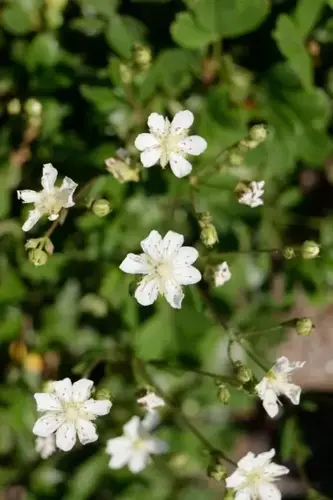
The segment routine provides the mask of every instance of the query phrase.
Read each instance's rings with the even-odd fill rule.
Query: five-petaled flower
[[[264,204],[262,197],[264,194],[264,189],[265,181],[258,181],[260,182],[252,181],[242,194],[239,199],[239,203],[247,205],[253,208]]]
[[[137,399],[137,403],[148,411],[155,411],[157,407],[158,408],[164,406],[165,406],[165,401],[159,396],[153,392],[147,392],[147,394],[141,398]]]
[[[176,113],[171,123],[168,119],[155,112],[148,117],[148,125],[150,133],[143,133],[138,136],[135,141],[135,146],[141,153],[140,158],[144,167],[149,168],[159,162],[163,169],[169,162],[172,172],[179,178],[184,177],[190,173],[192,169],[191,163],[186,159],[186,155],[188,154],[197,156],[204,152],[207,146],[207,142],[201,137],[196,135],[188,136],[188,132],[194,120],[192,112],[186,110]]]
[[[93,381],[86,379],[82,379],[72,384],[69,378],[58,381],[52,382],[52,392],[42,393],[37,393],[34,395],[37,405],[37,410],[44,413],[36,422],[33,428],[33,433],[38,437],[46,438],[55,433],[56,442],[56,446],[63,451],[68,451],[72,449],[76,442],[76,434],[83,445],[96,441],[98,437],[95,426],[92,422],[99,416],[106,415],[110,410],[112,405],[109,400],[95,400],[90,398],[91,391],[93,386]]]
[[[228,281],[231,279],[231,273],[228,266],[227,262],[224,262],[215,267],[214,272],[214,283],[216,287],[219,287],[223,285]]]
[[[278,414],[279,408],[278,402],[281,404],[278,398],[281,395],[287,396],[294,405],[298,405],[300,401],[301,388],[291,382],[291,373],[295,370],[303,367],[306,362],[289,362],[288,358],[284,357],[280,357],[273,366],[256,387],[255,389],[258,395],[263,400],[263,407],[271,418],[275,417]]]
[[[42,459],[46,459],[50,457],[51,455],[55,453],[56,449],[55,435],[53,434],[52,434],[47,437],[37,437],[36,440],[35,444],[35,448],[37,452],[41,457]]]
[[[148,413],[142,421],[137,415],[133,417],[123,426],[123,435],[119,437],[108,440],[107,443],[106,451],[111,457],[109,464],[110,469],[119,469],[127,465],[129,469],[132,473],[138,473],[144,469],[151,462],[151,455],[157,455],[162,454],[168,451],[168,446],[166,442],[152,436],[151,432],[156,426],[156,421],[155,414]]]
[[[235,490],[235,500],[281,500],[281,494],[278,488],[273,483],[282,475],[289,474],[289,468],[278,465],[270,461],[275,455],[275,450],[272,449],[268,452],[261,453],[255,456],[251,451],[237,463],[238,467],[234,473],[226,479],[226,487]]]
[[[65,177],[60,187],[55,186],[58,172],[50,163],[43,165],[43,172],[41,182],[43,190],[39,192],[28,190],[17,191],[18,199],[21,199],[23,203],[32,203],[35,205],[35,209],[29,211],[28,218],[22,227],[23,231],[29,231],[38,221],[43,215],[48,215],[48,219],[52,221],[57,219],[62,208],[69,208],[75,205],[73,198],[73,193],[78,185],[72,179]]]
[[[174,308],[180,308],[184,296],[181,285],[188,285],[198,283],[201,279],[201,273],[192,265],[198,257],[198,253],[196,249],[192,247],[182,246],[184,242],[184,236],[170,230],[163,239],[157,231],[153,230],[146,239],[140,243],[144,253],[139,255],[131,253],[124,259],[120,266],[121,270],[127,273],[145,275],[141,280],[135,292],[135,298],[141,305],[146,306],[150,305],[156,301],[159,293],[164,296],[169,303]]]

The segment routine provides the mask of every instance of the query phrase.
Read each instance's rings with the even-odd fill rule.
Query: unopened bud
[[[152,56],[151,49],[147,46],[140,44],[135,44],[133,47],[133,61],[136,66],[141,70],[145,70],[149,69],[152,60]]]
[[[92,208],[93,213],[99,217],[104,217],[109,214],[111,210],[111,206],[109,201],[105,199],[99,199],[93,203]]]
[[[37,374],[41,373],[43,369],[44,365],[43,358],[37,353],[28,353],[24,360],[24,364],[23,365],[26,371]]]
[[[232,149],[228,155],[228,160],[232,166],[240,166],[244,164],[244,156],[239,150],[235,149],[233,151]]]
[[[250,129],[249,135],[251,140],[255,141],[258,145],[263,142],[264,142],[267,137],[268,133],[268,131],[267,127],[263,124],[259,124],[254,126]]]
[[[249,382],[253,377],[252,371],[245,365],[240,361],[236,361],[234,364],[234,370],[236,378],[243,384]]]
[[[42,112],[42,105],[37,99],[33,98],[29,98],[26,102],[24,106],[24,108],[26,112],[29,116],[36,117],[40,117],[40,116]]]
[[[28,255],[29,261],[35,265],[36,266],[41,266],[46,264],[48,259],[48,256],[46,252],[42,250],[37,248],[30,251],[29,251]]]
[[[11,342],[9,346],[9,355],[11,359],[17,363],[22,363],[25,358],[27,354],[27,348],[25,342],[22,340],[16,340],[18,341]]]
[[[223,404],[228,404],[228,403],[230,399],[230,392],[226,386],[222,384],[218,386],[218,396],[219,398]]]
[[[105,160],[106,168],[109,173],[111,173],[116,180],[121,183],[130,182],[138,182],[140,178],[139,175],[139,168],[132,168],[129,164],[129,159],[124,160],[112,157]]]
[[[217,232],[215,226],[211,223],[212,219],[210,213],[203,213],[200,218],[199,220],[199,224],[201,228],[201,232],[200,236],[201,240],[205,246],[210,247],[211,247],[216,243],[218,242],[218,237]]]
[[[121,63],[119,68],[121,81],[126,85],[130,84],[132,82],[133,78],[133,73],[131,68],[129,65]]]
[[[311,333],[314,326],[312,320],[309,318],[301,318],[297,320],[295,328],[298,335],[303,336],[309,336]]]
[[[303,243],[301,249],[301,255],[303,259],[312,259],[318,256],[320,252],[320,247],[316,242],[308,240]]]
[[[285,247],[283,250],[283,257],[288,260],[295,258],[296,254],[295,249],[292,247]]]
[[[95,394],[95,398],[98,400],[110,400],[111,396],[110,392],[107,389],[103,388],[98,390],[97,390]]]
[[[211,454],[211,459],[210,463],[207,468],[207,475],[217,481],[223,481],[228,475],[228,473],[224,464],[223,463],[223,457],[217,452]]]
[[[20,113],[21,111],[21,103],[19,99],[15,98],[14,98],[10,100],[7,105],[7,110],[8,114],[12,115],[16,115]]]

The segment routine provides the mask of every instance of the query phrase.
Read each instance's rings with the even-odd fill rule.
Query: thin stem
[[[233,379],[232,377],[222,375],[215,373],[209,372],[204,370],[193,368],[184,367],[179,365],[171,365],[163,360],[150,360],[146,363],[159,368],[164,368],[172,370],[179,370],[209,377],[221,380],[221,382],[232,383]]]
[[[274,326],[259,330],[245,332],[243,333],[240,332],[239,335],[236,335],[237,338],[245,338],[252,337],[266,333],[268,333],[279,329],[283,329],[284,327],[284,325],[283,324],[279,324]]]
[[[254,362],[261,368],[263,369],[266,374],[269,370],[260,360],[254,352],[249,347],[245,346],[243,342],[239,340],[237,340],[237,343],[243,348],[246,353],[252,360]]]

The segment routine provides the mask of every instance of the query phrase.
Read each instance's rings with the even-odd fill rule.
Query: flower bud
[[[40,117],[40,116],[42,112],[42,105],[37,99],[33,98],[29,98],[26,102],[24,106],[24,108],[26,112],[29,116],[36,117]]]
[[[254,126],[250,129],[249,135],[251,140],[255,141],[258,145],[263,142],[264,142],[267,137],[268,133],[268,131],[267,127],[263,124],[259,124]]]
[[[99,217],[103,217],[109,214],[111,210],[111,206],[109,201],[105,199],[99,199],[93,203],[92,208],[93,213]]]
[[[212,219],[210,213],[203,213],[200,218],[199,223],[199,224],[201,228],[201,232],[200,236],[201,240],[206,247],[211,247],[216,243],[218,242],[218,237],[217,232],[215,227],[212,223],[211,221]]]
[[[129,159],[125,160],[111,157],[105,160],[106,168],[109,173],[111,173],[116,180],[121,183],[130,182],[139,182],[139,168],[132,168],[129,164]]]
[[[243,384],[249,382],[253,377],[252,371],[245,365],[240,361],[236,361],[234,364],[234,370],[236,378]]]
[[[41,266],[46,264],[48,259],[48,256],[46,252],[42,250],[37,248],[30,251],[29,251],[28,255],[29,261],[35,265],[36,266]]]
[[[25,342],[22,340],[17,340],[12,342],[11,342],[8,349],[10,358],[17,363],[22,363],[25,358],[27,354],[27,348]]]
[[[130,84],[132,82],[133,78],[133,74],[132,70],[129,65],[121,63],[119,68],[121,81],[126,85]]]
[[[149,47],[141,44],[134,44],[133,49],[133,61],[136,66],[141,70],[145,70],[149,69],[152,59],[152,55],[151,51]]]
[[[303,336],[309,336],[311,333],[314,326],[312,320],[309,318],[299,318],[296,323],[296,324],[295,328],[298,335]]]
[[[285,247],[283,250],[283,257],[288,260],[292,259],[296,257],[296,253],[294,248],[292,247]]]
[[[21,111],[21,103],[19,99],[15,98],[14,98],[10,100],[7,105],[7,110],[8,114],[13,115],[18,115]]]
[[[211,453],[211,459],[210,463],[207,468],[207,475],[217,481],[223,481],[228,475],[226,468],[223,463],[223,457],[217,452],[215,453]]]
[[[307,240],[302,244],[301,251],[301,255],[303,259],[308,259],[306,260],[312,259],[318,256],[320,252],[320,247],[317,243],[313,241]]]
[[[26,371],[37,374],[41,373],[43,370],[44,364],[43,359],[40,355],[40,354],[31,352],[33,353],[26,354],[28,355],[25,357],[23,365]]]
[[[98,400],[110,400],[111,396],[110,392],[107,389],[103,388],[96,391],[95,398]]]
[[[238,149],[234,149],[230,151],[228,155],[228,160],[232,166],[240,166],[244,164],[244,156]]]
[[[223,404],[228,404],[230,397],[230,392],[227,387],[223,384],[222,384],[218,386],[218,396],[219,398]]]

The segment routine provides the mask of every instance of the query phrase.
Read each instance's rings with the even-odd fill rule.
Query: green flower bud
[[[288,260],[292,259],[296,257],[296,253],[293,247],[285,247],[283,250],[283,257]]]
[[[298,335],[303,336],[309,336],[311,333],[314,326],[312,320],[309,318],[301,318],[297,320],[295,328]]]
[[[308,240],[303,243],[301,249],[301,255],[303,259],[312,259],[318,256],[320,252],[320,247],[316,242]]]
[[[95,394],[95,398],[98,400],[110,400],[111,396],[110,392],[106,389],[104,388],[100,388],[102,389],[97,390]]]
[[[136,66],[141,70],[145,70],[149,69],[152,59],[152,55],[151,51],[149,47],[141,44],[135,44],[133,47],[133,61]]]
[[[27,114],[32,117],[40,117],[40,116],[42,112],[42,105],[37,99],[33,98],[29,98],[26,102],[24,106],[24,108]]]
[[[130,66],[122,63],[119,68],[121,81],[126,85],[130,84],[132,82],[133,78],[133,72]]]
[[[222,384],[219,386],[218,387],[218,396],[222,403],[224,404],[228,404],[230,397],[230,392],[226,386]]]
[[[8,114],[13,115],[18,115],[21,111],[21,103],[19,99],[15,98],[9,101],[7,105],[7,110]]]
[[[245,365],[240,361],[236,361],[234,364],[234,370],[236,378],[243,384],[249,382],[253,377],[252,371]]]
[[[215,453],[211,453],[211,459],[210,463],[207,468],[207,475],[217,481],[223,481],[228,475],[226,468],[223,463],[223,457],[217,452]]]
[[[111,210],[111,206],[109,201],[105,199],[99,199],[93,203],[92,208],[93,213],[99,217],[104,217],[109,214]]]
[[[258,145],[267,139],[268,131],[267,127],[263,124],[259,124],[252,127],[249,134],[251,140],[255,141]]]
[[[211,221],[211,217],[210,213],[203,213],[200,218],[199,223],[199,224],[201,228],[201,232],[200,236],[201,240],[206,247],[211,247],[216,243],[218,242],[218,237],[217,232],[215,227],[212,223]]]
[[[235,149],[233,151],[232,149],[228,155],[228,159],[231,165],[234,166],[240,166],[244,164],[244,156],[239,150]]]
[[[41,266],[46,264],[48,259],[48,256],[46,252],[42,250],[37,248],[30,251],[29,251],[28,255],[29,261],[35,265],[36,266]]]
[[[112,174],[115,179],[120,183],[131,182],[138,182],[140,178],[139,175],[140,168],[133,168],[129,165],[129,161],[111,157],[105,160],[106,168],[108,172]]]

